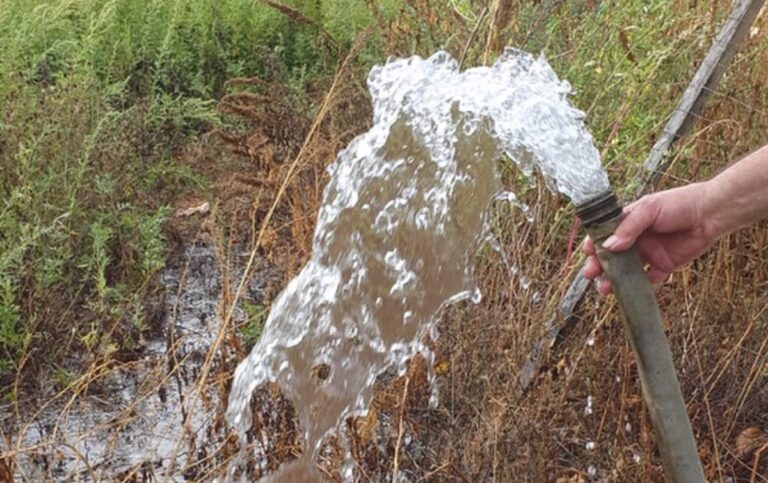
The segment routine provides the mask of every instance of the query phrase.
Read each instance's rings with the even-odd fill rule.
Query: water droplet
[[[430,397],[428,403],[428,407],[431,409],[435,409],[438,407],[439,403],[439,394],[437,390],[433,390],[430,395]]]
[[[431,341],[435,341],[439,340],[440,334],[439,329],[438,329],[436,324],[433,324],[430,328],[429,332]]]
[[[527,290],[531,285],[531,280],[526,276],[524,275],[520,277],[520,281],[521,287],[525,290]]]

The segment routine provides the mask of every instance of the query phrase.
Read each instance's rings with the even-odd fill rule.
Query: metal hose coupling
[[[605,275],[611,280],[613,290],[622,313],[625,331],[635,355],[644,398],[653,426],[667,481],[674,483],[700,483],[706,481],[698,454],[696,444],[676,374],[670,349],[665,335],[660,312],[653,289],[644,271],[642,261],[634,247],[624,251],[615,253],[603,248],[600,243],[613,233],[620,222],[622,208],[613,192],[610,190],[576,208],[586,230],[595,242],[596,251]]]
[[[602,235],[603,231],[611,230],[605,236],[609,236],[617,224],[622,213],[622,208],[613,192],[609,190],[594,198],[577,206],[576,209],[577,216],[581,219],[584,227],[591,236],[595,230]]]

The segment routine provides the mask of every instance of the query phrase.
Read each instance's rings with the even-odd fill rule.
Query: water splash
[[[418,352],[432,359],[424,343],[442,306],[464,299],[480,300],[474,274],[474,257],[486,238],[486,213],[502,187],[495,166],[504,153],[528,175],[536,168],[550,185],[580,204],[609,188],[592,140],[582,124],[583,114],[568,103],[569,83],[560,81],[544,58],[509,49],[491,66],[459,71],[457,62],[447,53],[391,61],[373,69],[367,79],[374,106],[374,127],[351,142],[329,169],[331,176],[317,221],[311,260],[275,301],[260,341],[236,372],[227,415],[246,448],[245,434],[251,426],[250,399],[255,387],[274,381],[294,405],[303,432],[304,454],[296,461],[284,465],[270,478],[285,481],[320,480],[313,466],[323,441],[346,417],[364,414],[371,402],[374,379],[388,367],[403,371],[408,360]],[[229,468],[228,479],[245,479],[242,460]],[[327,367],[323,378],[316,377],[316,367]]]

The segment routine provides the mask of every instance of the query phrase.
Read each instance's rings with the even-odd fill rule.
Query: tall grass
[[[0,17],[0,191],[0,375],[9,376],[60,361],[62,355],[76,346],[91,349],[96,357],[105,355],[102,349],[131,347],[141,330],[143,302],[154,274],[163,266],[167,251],[164,231],[173,201],[183,192],[205,190],[206,180],[177,159],[178,150],[224,122],[215,106],[227,79],[245,76],[263,76],[291,86],[298,95],[313,83],[321,83],[334,71],[337,53],[348,47],[355,33],[371,24],[373,17],[363,1],[287,2],[310,21],[301,24],[265,2],[245,0],[208,1],[202,0],[5,0]],[[7,395],[7,384],[0,391]]]
[[[729,10],[729,2],[550,0],[535,2],[299,0],[280,3],[248,0],[54,1],[6,0],[0,13],[0,221],[0,373],[12,376],[61,363],[63,353],[79,347],[98,360],[132,346],[148,323],[144,299],[166,257],[170,205],[185,193],[227,197],[213,191],[239,178],[252,194],[230,211],[256,227],[278,191],[285,194],[264,231],[263,250],[289,274],[306,260],[327,166],[338,149],[369,123],[361,83],[366,67],[388,55],[428,54],[440,47],[465,58],[465,66],[491,62],[505,44],[545,53],[559,74],[570,81],[616,188],[628,195],[642,161]],[[432,409],[423,361],[416,361],[404,378],[381,382],[371,416],[351,426],[358,474],[385,481],[398,471],[414,479],[477,481],[658,481],[662,473],[628,349],[610,300],[587,299],[576,325],[549,350],[550,359],[526,394],[519,391],[517,376],[580,261],[578,254],[568,257],[572,209],[540,184],[534,187],[505,165],[504,180],[531,207],[536,222],[510,207],[499,207],[492,227],[507,260],[491,249],[480,254],[478,273],[485,296],[481,305],[452,307],[444,316],[435,348],[442,403]],[[768,344],[765,328],[765,236],[764,226],[727,237],[716,252],[674,278],[659,294],[709,478],[760,479],[761,452],[744,452],[735,439],[746,426],[765,428],[766,394],[761,388]],[[765,140],[768,107],[766,19],[764,15],[688,140],[675,152],[665,186],[703,178]],[[358,52],[356,65],[335,83],[321,122],[296,159],[309,121],[340,60],[360,31],[371,28],[370,43]],[[219,167],[217,151],[185,163],[182,147],[196,144],[212,125],[225,135],[242,162]],[[249,344],[257,337],[266,306],[251,307],[241,341]],[[531,284],[510,276],[506,262],[521,267]],[[327,462],[329,476],[337,475],[340,456]],[[233,236],[227,219],[213,231]],[[272,140],[275,150],[261,149],[262,138]],[[3,396],[16,397],[4,379]],[[590,395],[594,414],[584,413]],[[212,102],[225,96],[218,111]]]

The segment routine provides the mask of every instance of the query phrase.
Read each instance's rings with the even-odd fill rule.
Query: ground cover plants
[[[190,385],[209,389],[212,431],[209,443],[186,434],[183,446],[206,447],[172,474],[198,481],[217,475],[236,450],[221,419],[232,370],[256,339],[273,297],[306,260],[328,165],[340,149],[371,122],[364,85],[366,70],[390,55],[426,55],[445,48],[468,66],[491,62],[506,45],[545,53],[559,75],[569,80],[615,186],[625,198],[633,194],[644,157],[731,8],[729,2],[552,0],[537,1],[270,1],[5,0],[0,9],[0,393],[3,399],[0,475],[17,473],[24,456],[54,454],[56,445],[25,447],[19,432],[49,400],[78,401],[101,396],[98,381],[141,360],[148,340],[165,336],[165,290],[158,274],[168,265],[184,264],[184,247],[203,241],[213,245],[222,279],[217,315],[223,322]],[[574,210],[540,183],[532,185],[501,160],[506,184],[529,206],[534,222],[514,206],[498,205],[492,227],[504,254],[489,249],[478,254],[483,302],[451,307],[440,320],[436,367],[442,398],[437,408],[429,408],[424,361],[416,360],[404,378],[383,377],[369,417],[350,422],[360,481],[390,481],[398,474],[414,481],[660,481],[662,472],[614,302],[589,294],[570,329],[551,345],[546,365],[523,391],[517,377],[582,259],[571,237]],[[707,475],[714,481],[766,481],[766,372],[766,225],[762,224],[726,237],[715,249],[660,288],[658,293]],[[768,124],[768,26],[763,12],[689,138],[679,144],[658,189],[706,177],[765,141]],[[271,434],[268,471],[298,451],[289,409],[268,391],[256,397],[271,401],[284,419],[261,418]],[[74,479],[139,481],[166,476],[162,467],[140,463],[118,470],[85,462]],[[259,300],[240,290],[240,276],[265,277],[238,253],[254,254],[272,268]],[[145,384],[155,392],[180,372],[176,348],[173,344]],[[332,442],[322,465],[330,479],[338,479],[340,455]],[[179,217],[176,212],[207,200],[208,214]],[[135,417],[126,411],[112,423],[117,433]],[[505,262],[521,267],[521,276],[511,277]],[[51,465],[49,478],[64,479]],[[243,312],[231,310],[244,298]]]

